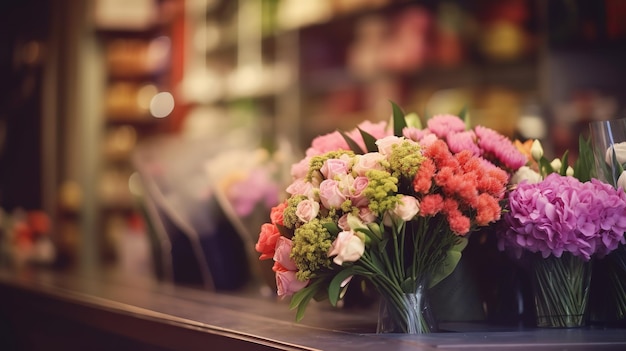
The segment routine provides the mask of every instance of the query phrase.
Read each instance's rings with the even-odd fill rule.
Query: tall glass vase
[[[417,334],[424,334],[437,331],[437,323],[429,302],[427,285],[423,283],[419,283],[415,292],[409,293],[387,295],[383,293],[381,297],[378,316],[377,333],[394,333]]]
[[[544,258],[538,254],[533,257],[531,275],[536,313],[536,322],[538,327],[549,328],[565,328],[580,327],[585,325],[588,305],[591,279],[591,261],[585,261],[566,252],[560,257],[551,256]]]
[[[617,323],[622,324],[626,323],[626,246],[622,245],[602,259],[602,271],[594,281],[595,293],[593,297],[592,312],[592,322],[608,323],[613,324]],[[624,170],[626,166],[626,118],[605,121],[598,121],[590,123],[590,127],[592,146],[595,158],[595,169],[597,178],[616,187],[626,188],[626,177]]]
[[[590,300],[590,322],[596,324],[619,326],[626,326],[626,245],[620,245],[618,248],[605,257],[596,261],[593,268],[593,277]]]
[[[626,118],[603,121],[597,121],[590,123],[591,145],[594,153],[596,178],[616,186],[620,176],[620,171],[626,162]]]

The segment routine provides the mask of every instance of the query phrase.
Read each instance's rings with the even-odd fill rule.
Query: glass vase
[[[531,275],[535,306],[537,327],[546,328],[568,328],[581,327],[586,324],[586,319],[591,279],[591,261],[586,261],[567,252],[560,257],[550,256],[544,259],[540,254],[533,257]]]
[[[590,306],[590,323],[603,324],[614,326],[626,326],[626,245],[621,245],[605,257],[595,262],[593,269],[593,278],[591,287]]]
[[[617,144],[626,143],[626,118],[601,121],[594,121],[589,124],[591,136],[591,144],[594,155],[595,163],[595,177],[616,187],[621,173],[618,163],[623,165],[626,157],[623,153],[621,146],[613,147]]]
[[[437,331],[437,324],[428,297],[428,292],[427,285],[422,283],[418,285],[417,289],[411,293],[404,293],[400,295],[382,295],[379,307],[377,329],[376,333],[394,333],[417,334],[423,334]]]
[[[608,255],[608,263],[609,261],[608,273],[611,282],[610,291],[611,301],[614,306],[613,313],[609,322],[617,322],[623,324],[626,320],[626,246],[621,244],[618,248]]]

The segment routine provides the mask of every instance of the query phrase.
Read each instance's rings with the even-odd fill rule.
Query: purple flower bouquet
[[[525,252],[534,253],[532,263],[532,277],[534,286],[538,327],[571,327],[584,325],[591,276],[590,261],[594,256],[603,257],[625,242],[624,233],[626,229],[626,193],[595,179],[588,182],[581,182],[573,177],[552,173],[539,182],[532,184],[523,182],[511,191],[509,199],[510,210],[504,217],[508,229],[500,234],[498,246],[500,250],[512,250],[518,258]]]

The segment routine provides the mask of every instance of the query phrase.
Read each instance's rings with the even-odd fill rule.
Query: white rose
[[[354,262],[360,259],[364,252],[365,248],[364,242],[352,231],[341,231],[338,235],[332,245],[328,255],[329,257],[334,256],[333,262],[341,266],[344,262]]]
[[[529,183],[534,184],[532,183],[537,183],[542,181],[541,175],[533,170],[527,166],[523,166],[518,169],[516,173],[512,176],[511,181],[512,184],[518,184],[525,180]]]
[[[396,206],[393,211],[394,216],[405,221],[410,221],[416,216],[419,211],[420,206],[419,205],[419,201],[415,198],[411,196],[403,196],[400,201]]]
[[[608,148],[606,152],[605,159],[607,164],[611,165],[613,164],[612,159],[613,161],[613,149],[615,152],[615,156],[619,164],[622,165],[626,162],[626,142],[621,142],[615,144]]]
[[[380,170],[384,169],[381,162],[385,160],[385,156],[377,152],[372,153],[368,153],[363,155],[357,155],[355,164],[353,165],[352,170],[354,172],[359,176],[365,176],[366,172],[370,170]]]
[[[393,145],[398,144],[399,144],[406,139],[401,137],[391,136],[387,136],[387,137],[380,139],[376,141],[376,145],[378,146],[379,152],[383,155],[388,156],[392,153],[392,149]]]

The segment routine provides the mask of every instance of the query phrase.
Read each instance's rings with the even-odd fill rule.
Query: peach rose
[[[284,202],[279,204],[271,208],[270,217],[271,223],[275,224],[276,225],[284,225],[284,219],[283,215],[284,211],[287,206],[287,202],[286,201]]]
[[[258,241],[255,246],[255,250],[260,253],[261,253],[260,260],[264,260],[273,258],[275,251],[276,244],[278,239],[281,235],[276,225],[269,223],[265,223],[261,225],[261,230]]]

